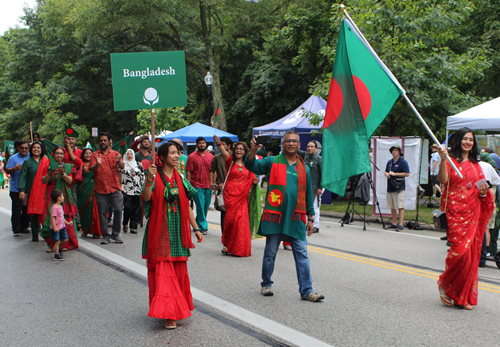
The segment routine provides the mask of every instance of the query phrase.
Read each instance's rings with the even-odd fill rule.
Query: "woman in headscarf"
[[[193,226],[198,242],[203,242],[203,236],[198,228],[192,211],[189,205],[189,200],[196,194],[196,190],[186,179],[181,177],[175,168],[179,161],[181,146],[175,142],[169,141],[159,147],[155,165],[150,165],[142,196],[146,218],[149,218],[143,240],[142,257],[147,260],[150,310],[148,316],[156,318],[165,319],[165,329],[176,329],[176,321],[189,317],[194,308],[187,268],[187,260],[191,254],[189,249],[194,248],[191,238],[191,225]]]
[[[101,238],[102,234],[99,226],[99,222],[97,206],[94,197],[94,174],[90,169],[89,165],[92,152],[91,148],[86,148],[81,152],[82,168],[83,171],[82,176],[82,181],[76,184],[77,200],[77,205],[80,217],[80,221],[82,233],[82,236],[88,237],[89,234],[92,234],[94,238]]]
[[[122,187],[124,212],[123,215],[123,230],[125,234],[128,230],[128,225],[130,222],[130,233],[137,234],[137,227],[140,221],[142,215],[141,210],[141,202],[140,198],[145,179],[143,167],[141,163],[136,161],[134,152],[132,149],[128,149],[123,158],[125,165],[124,170],[119,170],[121,173],[121,179]]]
[[[469,128],[460,128],[452,139],[449,155],[452,161],[462,174],[463,178],[459,178],[446,159],[448,152],[446,148],[439,148],[438,152],[442,159],[439,166],[438,179],[445,187],[441,199],[441,208],[446,214],[448,228],[446,232],[450,246],[446,260],[445,270],[439,278],[438,283],[441,301],[447,306],[452,306],[453,302],[465,309],[472,310],[472,305],[477,305],[478,287],[478,269],[483,238],[488,223],[494,208],[493,196],[489,189],[488,185],[479,183],[485,177],[482,169],[478,163],[479,149],[474,135]]]
[[[48,165],[49,160],[44,157],[45,153],[44,146],[39,142],[34,142],[31,146],[29,151],[30,155],[23,163],[19,180],[18,188],[20,193],[18,197],[22,200],[27,199],[27,205],[28,207],[27,212],[30,217],[31,230],[32,236],[32,241],[35,242],[39,241],[40,223],[39,219],[43,210],[43,205],[42,201],[38,201],[39,208],[34,207],[37,203],[37,194],[30,194],[35,180],[41,180],[42,172],[40,169]]]
[[[53,203],[51,199],[51,192],[55,189],[63,191],[64,200],[63,207],[65,219],[71,223],[66,226],[69,241],[61,245],[61,250],[69,250],[78,248],[78,242],[74,218],[78,210],[72,196],[71,190],[74,176],[76,172],[75,164],[64,164],[64,148],[57,146],[52,153],[55,163],[47,163],[43,170],[43,175],[41,179],[41,184],[46,184],[44,206],[42,216],[43,223],[41,235],[45,240],[48,246],[47,252],[52,252],[54,243],[51,238],[51,217],[50,213]],[[81,158],[75,158],[80,162],[76,165],[81,167]]]

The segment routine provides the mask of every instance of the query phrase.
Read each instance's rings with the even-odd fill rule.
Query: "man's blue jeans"
[[[310,272],[310,262],[307,253],[307,241],[303,241],[290,237],[290,241],[295,262],[298,283],[299,285],[299,291],[302,298],[307,297],[312,291],[312,280]],[[264,252],[262,268],[262,280],[261,287],[271,287],[273,283],[271,279],[274,269],[276,255],[282,239],[283,234],[273,234],[269,235],[266,235],[266,246]]]
[[[200,229],[204,230],[208,230],[208,224],[206,220],[206,217],[209,209],[211,197],[211,188],[194,188],[198,191],[193,197],[194,201],[196,205],[196,221]]]

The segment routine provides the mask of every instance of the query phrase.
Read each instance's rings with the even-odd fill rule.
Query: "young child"
[[[63,208],[61,204],[64,203],[64,197],[62,191],[58,190],[53,190],[51,193],[51,199],[54,203],[51,209],[51,238],[54,243],[54,249],[55,253],[54,260],[59,261],[64,260],[60,251],[61,239],[63,243],[68,242],[68,236],[65,225],[70,223],[65,220],[64,216],[64,212]]]

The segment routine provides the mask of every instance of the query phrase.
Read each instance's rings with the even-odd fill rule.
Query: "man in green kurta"
[[[258,234],[266,237],[266,245],[263,258],[261,292],[265,296],[273,296],[271,277],[274,269],[275,258],[283,235],[288,236],[291,244],[296,267],[300,295],[303,300],[320,301],[325,297],[312,291],[312,280],[310,272],[310,263],[307,253],[307,244],[306,235],[310,236],[313,231],[313,218],[314,214],[313,201],[313,195],[309,168],[297,154],[300,144],[299,135],[293,131],[288,131],[283,138],[283,153],[276,157],[267,157],[260,160],[254,159],[258,148],[254,138],[251,143],[251,150],[245,161],[246,168],[257,175],[265,175],[269,177],[268,191],[266,197],[266,205],[259,228]]]

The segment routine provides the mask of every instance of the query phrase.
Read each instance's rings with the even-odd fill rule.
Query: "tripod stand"
[[[440,203],[435,197],[429,196],[423,203],[423,205],[427,205],[427,206],[432,208],[433,207],[439,207]],[[436,206],[434,206],[433,202],[434,202],[438,205]]]

